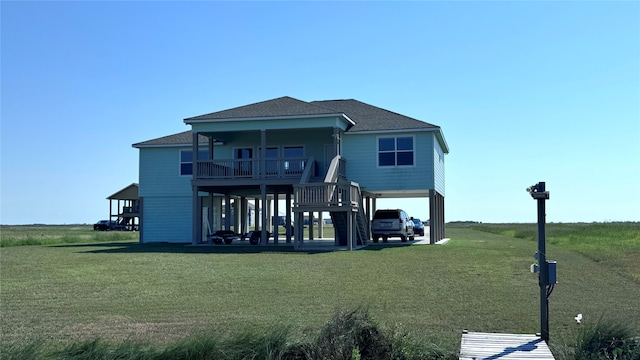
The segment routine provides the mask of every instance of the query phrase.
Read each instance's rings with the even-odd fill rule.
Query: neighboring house
[[[140,210],[141,209],[139,197],[139,184],[133,183],[106,198],[109,200],[109,220],[114,221],[117,225],[119,229],[130,230],[138,230],[140,227],[140,221],[141,217]]]
[[[294,223],[294,234],[287,227],[285,239],[299,249],[303,244],[303,226],[305,215],[328,213],[336,230],[336,244],[350,248],[366,244],[370,236],[369,224],[378,198],[428,198],[432,243],[444,238],[444,156],[449,150],[440,127],[355,100],[302,101],[287,96],[266,101],[185,119],[190,131],[134,144],[140,151],[140,170],[139,179],[144,229],[141,235],[141,242],[189,242],[195,244],[206,242],[206,234],[219,229],[233,230],[238,233],[247,233],[247,220],[232,224],[231,217],[221,215],[231,213],[231,202],[235,211],[247,213],[250,198],[257,210],[255,224],[261,224],[261,244],[268,244],[267,232],[271,230],[271,207],[274,214],[286,213],[287,223]],[[278,209],[280,201],[285,203],[285,209]],[[279,242],[276,229],[274,241]]]

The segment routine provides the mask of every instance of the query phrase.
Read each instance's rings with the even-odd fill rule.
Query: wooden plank
[[[540,337],[535,335],[468,332],[464,331],[462,335],[460,356],[459,360],[519,360],[538,359],[542,360],[549,359],[553,360],[554,358],[546,343]]]

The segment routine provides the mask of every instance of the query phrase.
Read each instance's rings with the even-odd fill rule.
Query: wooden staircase
[[[355,214],[355,222],[353,225],[355,228],[355,237],[357,246],[365,246],[369,240],[369,223],[363,208],[363,198],[358,184],[354,183],[357,188],[357,197],[355,202],[357,206]],[[330,214],[334,228],[335,235],[338,245],[343,246],[348,246],[348,217],[352,213],[343,211],[331,211]]]
[[[345,161],[339,155],[333,159],[323,183],[302,183],[294,187],[294,212],[311,211],[325,211],[330,213],[335,232],[336,245],[350,247],[367,245],[370,233],[369,222],[365,213],[362,194],[358,183],[347,181],[344,169]],[[353,233],[349,234],[349,222],[352,222]],[[349,239],[353,240],[349,245]]]

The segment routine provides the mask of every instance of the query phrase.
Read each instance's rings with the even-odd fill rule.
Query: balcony
[[[138,203],[137,205],[133,206],[126,206],[122,208],[122,213],[121,215],[127,216],[127,215],[131,216],[135,215],[137,217],[140,212],[140,207]]]
[[[313,183],[294,185],[294,209],[301,211],[335,211],[339,208],[355,209],[359,207],[360,200],[359,187],[357,183],[345,181],[334,183]]]
[[[211,160],[198,160],[196,163],[196,173],[195,180],[251,180],[274,179],[302,179],[305,173],[311,174],[314,163],[313,158],[270,158],[266,159],[233,159]]]

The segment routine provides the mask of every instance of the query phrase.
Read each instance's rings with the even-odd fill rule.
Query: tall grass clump
[[[347,360],[422,360],[439,359],[444,360],[457,358],[456,352],[443,350],[433,344],[416,344],[408,340],[404,335],[392,332],[379,326],[371,317],[367,309],[360,307],[349,311],[338,310],[330,320],[324,325],[315,341],[310,359]]]
[[[0,343],[0,359],[7,360],[48,359],[49,355],[48,349],[42,341],[34,340],[27,343],[22,343],[6,344]]]
[[[354,357],[361,359],[389,359],[393,351],[393,342],[391,337],[379,328],[379,326],[373,322],[367,310],[362,308],[358,308],[350,311],[338,311],[321,330],[319,335],[316,340],[315,345],[316,351],[315,358],[335,360],[350,360]]]
[[[555,357],[559,360],[640,360],[640,334],[636,333],[631,326],[627,325],[622,321],[616,320],[603,320],[602,318],[595,323],[585,323],[578,325],[579,329],[575,334],[573,342],[551,345]]]
[[[234,335],[222,338],[213,333],[195,335],[167,346],[155,359],[159,360],[170,359],[199,360],[218,359],[263,359],[267,360],[306,359],[304,348],[300,343],[291,340],[291,333],[288,327],[275,327],[266,332],[261,332],[249,329]]]
[[[578,335],[575,347],[575,360],[635,360],[640,360],[640,334],[635,334],[631,328],[619,322],[599,320],[595,325],[587,325],[582,328]]]
[[[52,351],[46,359],[75,360],[92,360],[96,359],[105,360],[118,360],[122,359],[133,360],[140,360],[153,359],[155,354],[153,349],[146,346],[142,343],[133,341],[126,341],[119,343],[110,343],[97,338],[93,340],[87,340],[67,345],[62,350]]]

